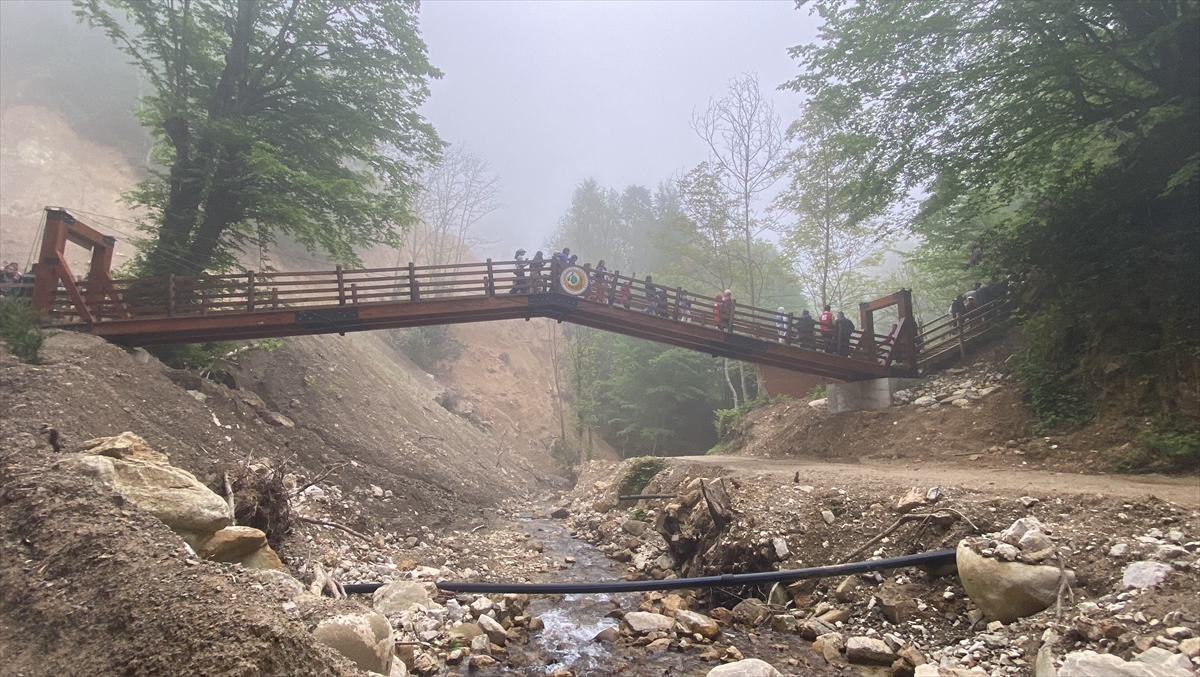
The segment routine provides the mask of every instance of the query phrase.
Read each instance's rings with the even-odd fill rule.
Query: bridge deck
[[[545,317],[725,357],[848,381],[893,376],[909,376],[917,374],[916,327],[907,290],[860,305],[861,328],[844,336],[818,329],[792,315],[730,302],[723,312],[715,311],[715,299],[612,272],[528,261],[484,262],[444,265],[352,270],[341,269],[297,273],[253,272],[232,275],[114,280],[107,275],[111,252],[102,237],[61,210],[48,209],[41,258],[34,271],[33,306],[38,312],[123,345],[138,346],[350,332],[420,326]],[[66,240],[94,247],[93,266],[87,282],[75,282],[61,255]],[[901,321],[886,335],[873,333],[872,311],[898,304]]]

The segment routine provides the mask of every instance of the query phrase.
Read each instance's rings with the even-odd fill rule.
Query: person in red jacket
[[[823,306],[823,311],[819,317],[820,337],[823,344],[825,352],[833,353],[836,348],[833,331],[834,323],[834,316],[831,310],[831,306],[827,304]]]

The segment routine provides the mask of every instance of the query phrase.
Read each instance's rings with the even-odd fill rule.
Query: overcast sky
[[[605,186],[620,189],[634,182],[649,187],[707,159],[705,146],[688,125],[694,110],[705,108],[710,98],[723,96],[728,81],[744,72],[756,73],[786,125],[796,117],[799,95],[774,90],[797,71],[786,49],[813,39],[818,20],[789,1],[684,2],[612,1],[517,2],[424,0],[421,11],[421,27],[433,64],[444,71],[423,111],[446,141],[467,145],[485,157],[503,181],[502,208],[481,222],[478,233],[502,241],[483,255],[510,255],[515,247],[539,248],[567,209],[574,186],[591,176]]]

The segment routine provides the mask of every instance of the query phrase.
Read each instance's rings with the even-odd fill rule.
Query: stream
[[[710,648],[707,644],[684,652],[670,651],[648,655],[644,648],[595,643],[592,639],[605,628],[618,628],[619,620],[609,615],[615,610],[634,611],[643,599],[643,593],[564,595],[534,596],[526,613],[540,617],[545,626],[543,630],[532,634],[526,646],[509,646],[511,664],[524,667],[491,668],[473,673],[483,675],[545,675],[559,668],[568,668],[578,677],[595,677],[618,674],[634,677],[660,677],[664,675],[705,676],[718,662],[700,660],[698,656]],[[560,563],[570,556],[576,563],[540,578],[537,582],[606,581],[620,580],[625,572],[624,565],[608,558],[591,545],[573,537],[561,523],[522,515],[521,522],[527,532],[543,544],[544,552]],[[812,654],[807,643],[795,634],[774,633],[765,628],[749,633],[725,631],[718,642],[723,645],[735,645],[745,656],[763,659],[788,672],[788,657],[805,656],[791,672],[801,670],[803,674],[839,674],[822,666],[817,673],[806,665],[821,665],[824,661]]]

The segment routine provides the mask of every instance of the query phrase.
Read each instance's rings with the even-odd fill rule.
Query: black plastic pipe
[[[653,499],[659,499],[672,498],[676,497],[676,494],[636,494],[634,495],[623,495],[619,496],[619,500],[623,501],[630,500]]]
[[[726,587],[750,584],[793,582],[800,580],[839,576],[924,565],[941,565],[955,560],[956,550],[950,549],[884,559],[801,569],[666,580],[628,581],[617,581],[601,583],[562,583],[530,584],[438,581],[435,586],[442,590],[453,592],[542,594],[575,594],[641,592],[645,591]],[[347,593],[371,593],[385,584],[377,583],[343,585]]]

